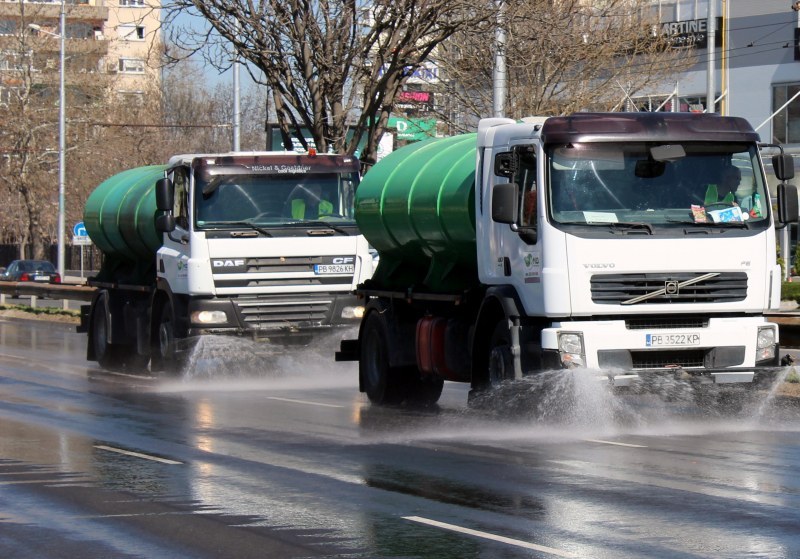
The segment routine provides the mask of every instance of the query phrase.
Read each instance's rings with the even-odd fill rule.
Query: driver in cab
[[[295,197],[290,200],[290,213],[292,218],[297,219],[314,219],[333,214],[333,204],[322,196],[322,189],[320,185],[298,185],[295,188],[292,193]]]
[[[724,168],[722,172],[719,187],[715,184],[709,184],[706,191],[704,202],[706,206],[720,203],[732,205],[736,202],[735,194],[741,182],[741,171],[736,167],[731,165]]]

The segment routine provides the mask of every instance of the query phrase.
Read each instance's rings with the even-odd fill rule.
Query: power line
[[[93,122],[87,122],[88,125],[104,127],[121,127],[144,128],[226,128],[230,128],[232,125],[228,123],[203,125],[195,124],[151,124],[115,123]]]

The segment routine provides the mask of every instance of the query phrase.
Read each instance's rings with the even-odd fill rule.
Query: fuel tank
[[[476,133],[445,138],[427,140],[400,148],[377,163],[365,175],[357,190],[355,214],[360,230],[380,255],[380,260],[369,286],[374,288],[401,289],[411,288],[436,292],[460,292],[478,283],[475,238],[475,198]]]
[[[92,241],[107,257],[135,262],[139,261],[154,262],[155,254],[162,244],[162,237],[155,227],[156,202],[155,197],[155,182],[164,176],[166,165],[154,165],[126,170],[109,178],[100,184],[88,197],[84,211],[84,221],[87,232]]]

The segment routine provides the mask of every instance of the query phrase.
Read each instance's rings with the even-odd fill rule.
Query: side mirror
[[[160,211],[172,211],[174,206],[174,190],[172,181],[167,178],[162,178],[155,182],[156,207]]]
[[[493,221],[500,223],[511,224],[516,223],[519,212],[519,196],[518,187],[514,182],[495,185],[492,191],[492,211],[491,213]]]
[[[174,231],[176,227],[175,217],[170,213],[162,213],[156,217],[155,222],[155,226],[157,231],[161,233],[170,233]]]
[[[778,203],[777,212],[777,220],[784,225],[797,222],[798,218],[798,194],[797,187],[793,185],[782,183],[777,186]]]
[[[787,154],[777,154],[772,157],[772,162],[774,173],[777,179],[781,181],[791,180],[795,176],[794,169],[794,164],[792,156]]]

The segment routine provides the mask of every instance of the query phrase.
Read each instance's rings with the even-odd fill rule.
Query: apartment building
[[[67,88],[73,83],[91,80],[110,85],[112,90],[123,95],[136,96],[159,84],[158,62],[161,45],[159,22],[160,3],[155,0],[84,0],[38,1],[0,0],[0,98],[18,83],[13,74],[25,66],[23,58],[32,57],[34,69],[40,71],[58,69],[60,49],[60,16],[63,9],[65,16],[65,76]],[[22,33],[40,40],[24,40]]]

